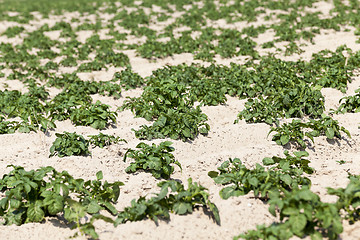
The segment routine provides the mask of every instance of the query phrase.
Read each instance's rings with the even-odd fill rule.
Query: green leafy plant
[[[70,120],[76,125],[86,126],[90,126],[96,129],[103,129],[111,123],[115,123],[117,114],[116,112],[109,111],[110,106],[100,103],[102,102],[98,101],[94,104],[93,104],[86,106],[82,106],[75,110],[70,114]]]
[[[171,146],[172,142],[167,141],[160,143],[157,147],[154,143],[150,146],[142,142],[135,147],[140,150],[128,149],[124,157],[124,162],[129,157],[135,161],[129,164],[131,165],[124,170],[128,173],[134,173],[140,169],[150,173],[156,178],[162,178],[169,179],[171,174],[174,172],[174,167],[170,164],[176,164],[181,170],[181,164],[177,161],[172,153],[175,149]]]
[[[285,145],[290,142],[294,142],[298,144],[301,148],[306,149],[306,144],[303,137],[307,136],[314,144],[314,137],[325,136],[329,139],[333,139],[335,137],[340,139],[341,135],[340,131],[345,133],[348,137],[352,137],[351,136],[348,130],[341,126],[340,127],[337,121],[328,116],[322,116],[322,118],[318,120],[311,119],[307,122],[303,122],[300,120],[293,120],[290,124],[285,123],[280,126],[276,127],[271,127],[270,131],[268,135],[272,132],[277,132],[271,139],[279,145]],[[306,131],[306,129],[310,129],[310,131]]]
[[[340,138],[343,133],[350,135],[348,131],[331,118],[322,116],[325,109],[321,88],[335,88],[344,93],[360,65],[360,51],[356,52],[345,46],[338,47],[335,51],[325,50],[313,54],[310,60],[284,61],[275,56],[279,54],[289,55],[300,54],[304,45],[298,43],[313,44],[315,37],[325,29],[349,31],[349,26],[355,28],[355,35],[359,34],[359,5],[357,1],[333,1],[333,6],[329,14],[325,16],[319,11],[308,11],[316,8],[315,1],[196,1],[169,1],[147,0],[139,1],[127,0],[116,3],[112,0],[59,0],[55,1],[37,0],[22,2],[10,0],[2,0],[0,7],[0,21],[18,22],[18,26],[8,28],[0,34],[10,37],[18,36],[21,41],[0,44],[0,77],[21,81],[28,88],[29,92],[3,90],[0,94],[0,134],[46,130],[55,127],[54,121],[69,119],[75,124],[102,129],[116,122],[116,114],[106,105],[99,102],[94,103],[90,95],[97,94],[120,98],[122,89],[143,88],[143,94],[138,98],[128,98],[122,109],[129,109],[137,116],[153,121],[152,125],[144,125],[133,132],[140,139],[168,138],[192,141],[200,134],[208,134],[210,127],[207,123],[207,116],[199,109],[204,105],[213,106],[226,103],[228,95],[247,100],[244,110],[239,113],[237,121],[242,119],[249,123],[265,122],[272,125],[282,118],[311,118],[305,122],[296,121],[271,128],[273,140],[280,144],[295,143],[304,149],[307,137],[313,142],[316,136],[325,136],[329,139]],[[272,190],[279,202],[273,204],[282,221],[268,226],[258,226],[257,231],[251,231],[245,236],[250,239],[288,239],[295,235],[301,237],[309,235],[316,239],[321,237],[319,232],[334,239],[340,230],[333,205],[322,204],[311,194],[295,187],[310,184],[300,173],[304,172],[310,174],[314,171],[309,165],[306,151],[292,153],[285,152],[285,157],[273,157],[262,160],[265,167],[259,165],[254,169],[246,169],[235,159],[226,167],[210,175],[220,183],[224,178],[225,190],[220,193],[227,197],[253,190],[265,200],[271,199]],[[206,192],[190,200],[182,198],[202,190],[181,190],[182,186],[171,183],[172,194],[164,190],[151,199],[141,197],[119,215],[119,222],[161,217],[168,218],[170,211],[181,214],[199,206],[207,206]],[[144,79],[131,70],[129,57],[124,54],[124,50],[132,50],[141,56],[152,60],[183,53],[191,53],[195,58],[213,63],[205,67],[200,64],[168,66],[155,70],[150,76]],[[358,220],[357,184],[352,180],[347,189],[334,190],[334,194],[340,198],[336,206],[351,221]],[[95,22],[87,20],[81,22],[75,17],[69,22],[60,21],[51,26],[34,24],[34,30],[28,31],[23,24],[38,20],[33,11],[39,11],[43,18],[68,12],[78,11],[82,16],[96,16]],[[110,220],[95,212],[89,221],[84,219],[87,210],[75,203],[70,208],[75,214],[66,212],[67,220],[75,222],[82,231],[95,238],[93,223],[96,219]],[[100,71],[110,67],[126,67],[125,71],[117,72],[111,81],[82,81],[76,74],[81,71]],[[99,134],[80,139],[84,144],[102,147],[122,140],[112,136]],[[359,112],[359,91],[355,95],[343,98],[336,113]],[[262,44],[262,48],[272,48],[277,52],[264,56],[258,52],[255,39],[267,31],[274,31],[275,37]],[[246,64],[215,65],[215,56],[225,58],[246,56]],[[218,26],[219,21],[231,24],[246,22],[250,25],[239,31]],[[76,30],[94,30],[93,35],[81,43],[77,38]],[[281,208],[293,204],[297,207],[302,204],[311,206],[293,213]],[[60,30],[60,39],[53,40],[48,37],[46,32]],[[151,28],[155,18],[165,27],[160,32]],[[57,87],[61,93],[51,97],[45,87]],[[175,10],[185,13],[168,22],[164,20],[173,17]],[[252,24],[262,17],[269,23],[262,25]],[[60,66],[73,73],[58,75]],[[105,39],[98,34],[101,29],[109,31]],[[137,43],[128,43],[130,38],[145,39]],[[118,25],[126,29],[126,33],[117,31]],[[72,142],[68,147],[83,150]],[[310,207],[315,215],[310,218]],[[154,10],[154,5],[162,11]],[[62,59],[58,64],[55,58]]]
[[[2,121],[6,118],[10,118],[21,117],[21,123],[17,123],[13,121],[5,123],[14,130],[18,129],[23,132],[36,131],[35,129],[39,129],[45,131],[48,129],[55,128],[56,126],[54,122],[50,119],[45,116],[46,106],[41,102],[40,97],[47,97],[47,92],[43,88],[35,86],[30,85],[29,93],[23,94],[16,90],[11,91],[5,90],[0,92],[0,105],[1,109],[0,112],[4,117]]]
[[[70,133],[65,131],[64,133],[55,133],[56,137],[57,137],[53,143],[53,144],[50,149],[50,154],[49,158],[56,155],[60,157],[71,156],[84,156],[91,155],[91,154],[88,148],[89,146],[89,142],[82,136],[75,133]]]
[[[176,110],[185,111],[193,105],[193,103],[186,94],[186,84],[178,84],[172,79],[167,79],[160,81],[155,79],[149,81],[142,94],[140,98],[130,98],[124,102],[124,104],[121,108],[122,110],[129,109],[133,111],[137,117],[142,117],[149,121],[156,119],[160,116],[161,113],[166,113],[170,109]]]
[[[294,157],[293,155],[292,157],[288,150],[284,151],[285,157],[286,158],[276,157],[278,156],[268,157],[264,158],[262,161],[265,166],[272,166],[276,164],[278,165],[274,166],[278,169],[282,169],[283,167],[284,166],[297,169],[301,169],[304,173],[310,174],[314,173],[315,170],[311,167],[309,166],[310,160],[302,158],[304,157],[308,157],[309,156],[308,152],[304,151],[293,152]]]
[[[89,135],[89,140],[88,140],[90,144],[101,148],[108,146],[112,144],[115,144],[122,141],[123,142],[127,143],[125,139],[121,139],[120,137],[116,137],[114,136],[101,133],[97,134],[99,135]]]
[[[303,237],[310,235],[312,239],[322,239],[323,234],[330,239],[337,239],[343,228],[339,211],[335,204],[321,202],[319,196],[305,187],[301,189],[295,189],[292,191],[285,191],[281,193],[276,191],[270,193],[269,208],[269,212],[276,217],[278,211],[281,223],[271,225],[270,227],[258,226],[257,230],[253,230],[234,238],[237,239],[241,238],[250,240],[255,239],[274,239],[287,240],[294,236]]]
[[[354,92],[357,93],[353,96],[350,96],[342,98],[339,100],[340,105],[336,111],[334,112],[339,113],[351,112],[353,113],[360,112],[360,89],[358,89]]]
[[[194,140],[199,134],[207,135],[209,130],[210,130],[210,126],[206,123],[207,117],[204,113],[203,114],[198,106],[196,109],[190,109],[186,112],[178,111],[170,109],[165,113],[161,113],[158,119],[150,126],[144,125],[140,126],[140,130],[135,130],[135,136],[140,139],[145,139],[150,140],[159,138],[162,139],[168,137],[175,140],[180,139],[184,141],[190,140]]]
[[[125,88],[125,90],[133,89],[144,85],[144,79],[138,74],[134,72],[133,72],[131,68],[126,68],[126,69],[120,72],[116,72],[112,80],[113,82],[119,81],[122,88]]]
[[[13,26],[15,27],[10,27],[5,30],[1,35],[4,35],[10,38],[12,38],[18,35],[25,30],[25,28],[21,26]]]
[[[77,71],[80,72],[87,72],[96,71],[100,71],[105,68],[106,68],[105,63],[101,62],[97,60],[93,60],[95,61],[83,63],[78,67]]]
[[[149,218],[157,222],[159,217],[162,218],[169,219],[169,213],[172,212],[181,215],[192,213],[194,208],[201,207],[209,208],[217,224],[220,224],[220,215],[217,206],[209,200],[209,194],[203,186],[195,182],[193,183],[191,177],[188,180],[188,188],[185,189],[184,185],[174,180],[162,181],[157,185],[162,188],[159,193],[149,199],[141,197],[137,200],[132,200],[130,207],[126,207],[123,211],[119,212],[118,217],[115,222],[115,225],[121,224],[130,221],[138,221]],[[170,189],[172,193],[169,193],[169,187]]]
[[[6,121],[4,117],[2,116],[0,116],[0,134],[11,134],[16,132],[17,131],[24,133],[28,133],[28,132],[32,131],[36,132],[38,129],[34,126],[26,122],[10,121]]]
[[[360,203],[360,177],[357,175],[351,175],[350,173],[349,177],[348,177],[350,181],[346,188],[338,188],[336,189],[332,188],[328,188],[328,193],[335,196],[339,197],[336,203],[338,209],[343,209],[345,214],[344,218],[349,221],[350,224],[354,224],[356,221],[360,220],[360,207],[359,209]]]
[[[277,119],[282,117],[291,118],[299,117],[300,118],[306,116],[313,118],[318,118],[323,114],[324,108],[324,99],[318,88],[310,88],[307,84],[303,83],[297,85],[285,87],[278,90],[283,93],[275,95],[273,91],[265,98],[261,96],[257,99],[249,99],[245,105],[245,109],[238,114],[238,120],[245,119],[246,122],[254,123],[263,122],[270,124],[277,122]]]
[[[211,171],[207,174],[218,184],[227,186],[220,190],[219,195],[220,193],[221,198],[226,199],[233,196],[239,196],[248,194],[252,190],[255,196],[266,200],[269,199],[268,194],[272,191],[280,191],[280,192],[297,188],[302,185],[311,185],[311,181],[307,178],[301,176],[303,172],[301,169],[290,167],[289,161],[283,162],[277,166],[267,170],[258,163],[254,169],[247,169],[237,157],[224,162],[218,169],[219,172],[215,171]]]
[[[270,132],[269,130],[268,137],[272,132],[276,132],[276,134],[272,137],[272,141],[274,141],[279,145],[285,145],[290,142],[294,142],[298,143],[301,147],[305,149],[306,148],[306,144],[304,141],[305,134],[308,137],[313,140],[313,136],[308,133],[304,133],[303,129],[306,125],[300,120],[293,120],[290,124],[285,123],[278,127],[271,127]]]
[[[344,126],[339,126],[339,122],[335,120],[328,116],[325,116],[318,120],[313,120],[311,119],[309,124],[307,126],[313,130],[311,135],[316,136],[323,136],[325,135],[328,139],[332,139],[335,137],[341,139],[341,132],[345,133],[350,139],[351,137],[350,132],[343,127]]]
[[[105,63],[106,64],[111,64],[116,67],[121,67],[126,66],[130,64],[129,59],[129,57],[123,53],[115,53],[115,52],[111,50],[110,50],[99,52],[95,58],[95,60],[97,60]]]
[[[121,182],[110,183],[101,181],[103,176],[101,171],[96,174],[97,179],[85,181],[82,179],[74,179],[67,171],[57,172],[53,167],[43,167],[37,170],[25,171],[23,167],[10,165],[14,169],[8,174],[3,175],[0,181],[0,192],[5,194],[0,201],[0,215],[3,219],[5,225],[9,225],[13,224],[20,225],[32,222],[41,222],[48,216],[55,216],[62,213],[64,217],[69,223],[75,223],[73,228],[78,228],[81,234],[85,234],[93,238],[97,239],[98,235],[95,230],[93,223],[96,219],[101,219],[107,222],[113,223],[112,219],[100,213],[104,210],[115,216],[118,213],[113,204],[118,200],[120,192],[120,186],[124,184]],[[84,220],[86,216],[91,216],[90,220]]]

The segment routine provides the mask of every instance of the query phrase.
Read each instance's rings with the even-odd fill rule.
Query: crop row
[[[57,172],[53,167],[45,167],[37,170],[25,171],[22,167],[10,165],[14,168],[9,174],[5,174],[0,181],[0,191],[6,195],[0,201],[0,215],[5,220],[5,224],[15,224],[19,225],[29,222],[40,222],[47,216],[53,216],[59,213],[63,213],[66,220],[74,223],[81,233],[85,233],[94,238],[98,237],[93,224],[94,221],[100,219],[115,225],[149,218],[155,221],[169,218],[169,212],[180,214],[191,213],[195,207],[202,206],[207,207],[212,213],[215,221],[220,225],[220,216],[216,205],[209,200],[209,195],[205,188],[189,179],[187,190],[181,183],[173,180],[161,181],[158,185],[161,189],[159,193],[150,198],[141,197],[137,200],[133,200],[130,206],[121,211],[116,210],[114,205],[119,198],[121,182],[108,183],[100,181],[103,177],[101,171],[96,174],[98,180],[88,181],[81,179],[75,179],[66,172]],[[346,188],[333,189],[328,187],[328,193],[339,197],[335,203],[327,203],[321,202],[319,196],[310,190],[311,182],[304,174],[313,174],[316,170],[309,166],[308,153],[304,151],[290,153],[285,150],[285,158],[277,157],[268,157],[263,159],[263,167],[258,163],[254,169],[247,169],[238,158],[226,161],[215,171],[211,171],[207,174],[218,184],[224,185],[219,194],[224,199],[245,195],[253,192],[254,196],[268,203],[270,213],[275,216],[279,214],[280,222],[267,227],[263,225],[259,225],[256,230],[251,230],[234,238],[255,239],[288,239],[295,235],[301,237],[309,235],[314,239],[320,239],[324,236],[330,239],[337,239],[342,230],[342,220],[346,219],[352,224],[358,220],[360,197],[357,193],[360,189],[360,177],[349,174],[350,182]],[[140,150],[129,149],[125,155],[124,162],[128,157],[134,160],[125,171],[130,174],[140,170],[151,173],[155,178],[163,178],[168,179],[174,171],[173,163],[181,167],[180,162],[176,160],[171,152],[175,150],[169,142],[162,142],[159,146],[140,143],[136,148]],[[112,218],[102,215],[101,210],[106,210],[116,218]],[[91,215],[90,220],[85,222],[81,221],[87,214]],[[169,188],[176,194],[169,193]],[[71,193],[76,193],[75,199]]]
[[[61,47],[63,55],[68,56],[61,64],[75,67],[77,58],[82,59],[86,58],[92,49],[91,45],[85,44],[77,53],[72,50],[81,43],[75,40],[77,30],[91,30],[97,32],[103,29],[109,29],[108,35],[113,39],[101,41],[106,50],[104,54],[99,53],[94,62],[82,65],[81,70],[94,70],[105,67],[101,60],[107,59],[107,63],[124,64],[128,61],[122,54],[114,53],[113,49],[136,49],[139,55],[146,58],[158,58],[186,52],[195,53],[195,58],[212,62],[216,54],[226,58],[242,55],[246,55],[257,59],[259,55],[255,49],[257,44],[253,39],[270,29],[275,32],[275,39],[262,44],[261,48],[273,48],[283,52],[287,55],[303,52],[298,40],[304,40],[312,45],[314,37],[324,29],[341,30],[344,24],[356,27],[355,34],[359,36],[360,32],[358,25],[359,2],[355,0],[348,5],[340,1],[334,1],[334,7],[328,16],[324,16],[318,11],[304,11],[318,1],[277,1],[269,0],[265,1],[253,0],[244,2],[239,0],[235,1],[221,1],[217,3],[213,1],[168,1],[164,2],[151,0],[143,1],[139,4],[132,0],[121,1],[107,0],[98,0],[84,1],[73,3],[67,0],[62,0],[58,3],[48,3],[43,0],[38,0],[33,3],[23,4],[6,0],[0,10],[4,12],[18,10],[21,14],[14,16],[3,14],[0,19],[17,22],[23,24],[35,19],[31,11],[39,11],[43,18],[48,18],[50,13],[57,15],[62,14],[66,11],[78,11],[84,15],[88,13],[95,14],[96,20],[81,23],[78,18],[72,18],[70,22],[62,21],[51,27],[44,25],[24,39],[25,47],[30,48],[35,47],[43,49],[42,53],[44,57],[56,56],[54,52],[50,50],[50,46],[63,45],[59,41],[51,40],[44,35],[44,31],[61,30],[60,37],[72,39]],[[210,24],[223,19],[229,25],[243,20],[249,23],[256,22],[260,17],[266,21],[258,26],[249,25],[241,30],[218,28]],[[16,26],[8,28],[3,34],[10,38],[14,37],[26,31],[25,27]],[[130,35],[139,38],[145,36],[146,40],[144,44],[127,43],[123,41]],[[166,24],[167,19],[172,18],[174,11],[185,12],[170,23]],[[153,23],[162,23],[166,25],[162,31],[157,31],[152,28]],[[176,29],[184,25],[189,29],[177,34]],[[285,50],[275,46],[278,42],[286,42]],[[101,18],[101,14],[114,14],[105,21]],[[161,8],[161,12],[152,9],[153,4]],[[122,27],[128,31],[117,32],[117,27]],[[197,37],[193,37],[191,33],[196,31],[201,34]],[[105,6],[105,10],[99,11],[100,6]],[[166,42],[161,41],[162,38],[169,38]],[[127,8],[135,8],[135,11],[131,11]],[[265,9],[271,10],[269,14]]]

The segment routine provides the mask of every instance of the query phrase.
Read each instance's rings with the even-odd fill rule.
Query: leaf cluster
[[[60,157],[71,156],[84,156],[91,155],[91,154],[88,148],[89,146],[89,142],[82,136],[75,133],[70,133],[65,131],[64,133],[55,133],[56,137],[57,137],[50,149],[50,153],[49,157],[51,157],[56,155]]]
[[[75,133],[70,133],[65,131],[64,133],[55,133],[56,137],[57,137],[50,149],[50,157],[54,156],[56,155],[60,157],[71,156],[86,156],[91,155],[89,148],[90,144],[94,147],[98,147],[102,148],[122,141],[126,143],[126,140],[119,137],[114,136],[101,133],[101,132],[97,135],[89,135],[87,140],[81,135]]]
[[[322,239],[322,235],[324,235],[330,239],[337,239],[339,235],[343,230],[341,218],[339,214],[339,210],[335,204],[321,202],[319,196],[305,187],[301,189],[295,189],[291,192],[285,191],[281,193],[277,192],[270,192],[271,196],[268,203],[270,204],[269,211],[272,215],[276,216],[278,211],[281,223],[271,225],[269,228],[262,226],[258,226],[256,230],[252,230],[235,238],[254,239],[276,239],[285,240],[294,236],[303,237],[310,235],[312,239]]]
[[[264,158],[262,161],[265,166],[271,166],[277,164],[275,167],[278,169],[282,169],[284,165],[285,166],[289,164],[290,168],[295,168],[300,169],[304,172],[308,174],[312,174],[315,170],[311,167],[309,166],[310,160],[302,158],[304,157],[308,157],[309,156],[308,152],[304,151],[300,151],[296,152],[293,153],[294,157],[293,155],[292,157],[288,150],[284,151],[285,158],[277,157],[278,156],[268,157]]]
[[[0,35],[4,35],[8,37],[8,38],[12,38],[18,35],[24,31],[25,29],[24,27],[20,26],[12,26],[14,27],[9,27]]]
[[[0,111],[1,121],[4,128],[7,124],[12,130],[9,129],[9,134],[18,129],[23,132],[36,131],[37,129],[46,130],[50,128],[55,128],[56,126],[54,122],[43,115],[46,110],[46,105],[38,98],[45,97],[49,94],[43,88],[34,86],[29,86],[29,92],[24,94],[16,90],[8,91],[9,90],[0,91]],[[17,117],[21,118],[21,122],[17,123],[16,121],[3,121],[7,118],[15,118]]]
[[[338,199],[336,203],[338,208],[344,210],[345,214],[344,218],[349,221],[350,224],[354,224],[356,221],[360,220],[360,207],[359,209],[360,203],[360,177],[357,175],[349,175],[349,177],[350,183],[345,187],[347,188],[338,188],[336,189],[332,188],[328,188],[328,193],[332,195],[334,195],[338,197]]]
[[[350,132],[343,127],[339,125],[338,121],[335,120],[328,116],[324,116],[318,120],[311,119],[307,122],[303,122],[300,120],[293,120],[290,124],[285,123],[280,126],[276,127],[271,127],[269,134],[273,132],[277,132],[271,139],[279,145],[285,145],[290,142],[295,142],[304,149],[307,148],[303,137],[307,136],[314,143],[314,137],[325,136],[329,139],[333,139],[335,137],[341,139],[341,135],[340,131],[344,132],[348,137],[351,137]],[[305,131],[306,129],[310,129],[310,131]]]
[[[313,88],[304,83],[295,85],[294,81],[291,87],[289,86],[279,89],[278,95],[272,92],[266,97],[259,96],[258,99],[249,99],[245,104],[245,109],[239,113],[237,122],[243,118],[246,122],[253,123],[263,122],[270,124],[277,122],[277,119],[282,118],[300,118],[305,116],[313,118],[318,118],[324,113],[324,98],[319,90],[320,89]]]
[[[124,139],[119,138],[121,137],[117,137],[110,135],[104,134],[100,132],[98,135],[91,135],[87,136],[90,138],[88,140],[91,145],[102,148],[109,145],[114,144],[121,142],[123,142],[127,143],[128,142]]]
[[[357,89],[355,92],[356,94],[352,96],[349,96],[341,98],[339,102],[340,106],[338,108],[335,112],[338,113],[343,113],[348,112],[355,113],[360,112],[360,89]]]
[[[0,201],[0,216],[4,219],[4,224],[9,225],[13,224],[20,225],[31,222],[39,222],[43,221],[45,217],[60,214],[64,214],[64,218],[70,223],[75,223],[74,227],[77,227],[82,234],[84,233],[96,239],[98,238],[93,222],[97,219],[101,219],[108,222],[114,222],[111,218],[105,216],[99,212],[104,210],[113,215],[118,214],[113,204],[117,201],[120,193],[120,186],[124,184],[120,182],[109,183],[100,181],[103,177],[102,172],[96,174],[97,179],[85,181],[82,179],[74,179],[67,171],[57,172],[53,167],[43,167],[37,170],[25,171],[23,167],[9,165],[14,168],[9,174],[5,174],[0,181],[0,191],[5,195]],[[91,217],[90,221],[82,222],[89,214]]]
[[[133,72],[131,68],[126,68],[126,69],[120,72],[116,72],[113,77],[112,81],[115,82],[119,81],[120,86],[126,90],[133,89],[140,87],[142,87],[144,84],[144,79],[138,74],[134,72]]]
[[[24,133],[27,133],[31,131],[37,132],[35,131],[39,130],[32,125],[31,125],[23,121],[22,122],[14,121],[6,121],[4,117],[0,116],[0,134],[11,134],[16,132],[17,131]]]
[[[195,182],[193,183],[191,177],[188,180],[188,187],[186,190],[184,185],[174,180],[162,181],[157,185],[162,188],[159,193],[149,199],[141,197],[137,200],[132,200],[130,207],[126,207],[123,211],[119,212],[115,225],[121,224],[130,221],[137,221],[149,218],[157,222],[159,218],[169,219],[169,213],[172,212],[181,215],[192,213],[194,208],[203,207],[208,209],[212,213],[213,217],[217,224],[220,224],[220,215],[217,206],[209,200],[209,194],[206,188]],[[169,188],[171,191],[169,194]]]
[[[211,127],[206,123],[207,117],[204,113],[202,113],[199,107],[195,108],[189,109],[185,112],[170,109],[165,113],[161,113],[157,120],[150,126],[144,125],[140,126],[140,129],[134,130],[136,138],[149,140],[156,139],[162,139],[168,137],[175,140],[180,139],[184,141],[193,140],[200,134],[207,135]]]
[[[165,141],[166,142],[161,142],[158,146],[154,144],[148,145],[142,142],[135,147],[140,150],[129,149],[125,154],[124,159],[125,162],[128,157],[134,160],[125,170],[128,173],[132,173],[136,172],[140,169],[146,172],[150,172],[155,178],[160,178],[169,179],[171,174],[174,172],[174,168],[171,164],[176,164],[181,170],[181,164],[177,161],[172,153],[175,149],[171,146],[173,142]]]
[[[288,161],[282,162],[276,166],[267,170],[258,163],[254,169],[248,169],[242,163],[240,159],[236,158],[224,162],[218,169],[218,171],[211,171],[207,174],[218,184],[225,185],[231,185],[221,189],[219,193],[222,199],[227,199],[233,196],[239,196],[248,194],[252,190],[255,196],[267,200],[269,197],[269,193],[273,191],[279,191],[281,192],[287,190],[289,191],[303,185],[311,185],[311,181],[307,178],[301,176],[303,172],[301,169],[291,167],[292,162]]]
[[[116,122],[117,113],[109,110],[110,108],[109,106],[98,101],[97,100],[95,104],[91,103],[91,96],[85,95],[59,94],[53,99],[49,102],[47,111],[49,112],[49,116],[51,120],[58,120],[62,121],[68,119],[70,119],[75,125],[79,126],[90,126],[96,129],[104,129],[112,123]]]

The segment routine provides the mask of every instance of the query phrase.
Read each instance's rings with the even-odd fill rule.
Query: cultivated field
[[[76,234],[76,239],[297,239],[359,239],[360,189],[360,71],[360,2],[356,0],[344,1],[297,0],[293,1],[227,0],[212,1],[104,0],[0,0],[0,222],[0,239],[66,239]]]

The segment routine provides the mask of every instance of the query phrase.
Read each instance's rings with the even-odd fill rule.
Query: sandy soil
[[[176,168],[173,179],[179,179],[186,183],[186,179],[190,177],[209,189],[211,199],[219,208],[222,223],[219,227],[201,208],[192,214],[184,216],[172,215],[170,222],[160,221],[158,225],[150,220],[123,224],[115,228],[111,225],[100,222],[96,223],[97,231],[102,239],[230,239],[234,236],[253,228],[258,224],[270,224],[276,220],[267,210],[268,206],[250,195],[222,200],[218,193],[222,186],[215,185],[212,179],[207,176],[208,171],[215,170],[225,159],[239,157],[249,168],[260,162],[264,157],[283,156],[284,148],[271,141],[271,136],[267,137],[269,126],[265,124],[248,124],[243,121],[237,124],[233,124],[239,111],[243,109],[245,101],[230,97],[225,105],[201,108],[208,116],[211,130],[208,136],[200,136],[190,144],[174,140],[175,157],[182,164],[183,172]],[[0,175],[8,173],[7,164],[23,165],[28,170],[50,165],[59,170],[66,170],[75,177],[93,179],[97,171],[102,170],[107,181],[124,181],[117,207],[119,210],[129,205],[132,199],[157,192],[157,181],[148,173],[126,174],[124,170],[129,164],[122,161],[127,148],[133,148],[140,142],[130,130],[148,122],[143,119],[137,118],[129,111],[119,112],[115,127],[101,132],[125,138],[129,143],[121,143],[102,149],[92,149],[92,157],[48,157],[50,147],[55,139],[55,132],[74,131],[83,135],[97,134],[98,131],[90,127],[77,127],[72,125],[70,121],[57,122],[57,128],[48,135],[41,133],[20,133],[0,135]],[[347,173],[360,174],[360,166],[358,162],[360,154],[360,114],[349,114],[333,116],[353,135],[351,139],[346,137],[338,141],[328,141],[323,137],[316,138],[314,146],[309,149],[311,164],[316,170],[315,174],[309,177],[313,183],[312,190],[320,195],[323,201],[331,202],[336,200],[326,194],[326,187],[344,187],[348,184]],[[53,239],[65,239],[76,233],[59,218],[50,218],[42,223],[33,223],[20,226],[0,226],[0,239]],[[354,50],[360,49],[352,32],[337,32],[327,31],[313,39],[315,43],[304,48],[305,52],[301,56],[283,57],[289,61],[300,58],[309,59],[312,53],[325,49],[335,50],[339,46],[345,44]],[[173,65],[183,63],[190,64],[194,62],[192,54],[180,54],[153,62],[136,56],[134,50],[123,51],[129,56],[133,70],[144,77],[151,75],[152,71],[168,64]],[[360,87],[360,77],[354,77],[345,94],[333,89],[322,89],[327,110],[336,108],[341,97],[354,94],[354,90]],[[122,92],[122,98],[117,100],[97,95],[93,96],[94,100],[100,100],[116,109],[121,105],[126,96],[140,96],[142,89],[136,89]],[[84,80],[110,80],[115,72],[122,68],[110,68],[106,71],[78,74]],[[344,224],[344,232],[340,239],[359,239],[360,231],[360,223],[353,225]],[[20,81],[1,78],[0,83],[8,83],[10,89],[25,90]],[[29,25],[34,28],[45,23],[53,24],[61,18],[50,15],[50,19],[33,21]],[[217,63],[228,65],[230,62],[243,63],[243,58],[222,59],[217,55]],[[0,33],[10,26],[17,25],[16,23],[0,22]],[[268,32],[257,37],[259,44],[274,33]],[[0,42],[21,42],[21,38],[8,39],[2,35]],[[79,35],[79,40],[83,41],[93,33],[82,31]],[[328,13],[329,3],[318,4],[318,10],[323,9],[324,13]],[[77,13],[70,13],[62,18],[70,20]],[[55,31],[46,34],[56,39],[59,33]],[[240,23],[232,27],[240,29],[246,25]],[[58,93],[56,89],[49,89],[52,96]],[[65,68],[59,72],[67,72],[73,70]],[[342,165],[336,162],[340,160],[347,161]],[[164,140],[154,140],[156,144]],[[160,29],[161,25],[153,28]]]

